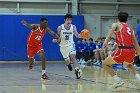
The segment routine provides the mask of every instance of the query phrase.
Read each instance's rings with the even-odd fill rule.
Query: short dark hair
[[[118,14],[118,18],[120,22],[126,22],[128,18],[128,13],[126,12],[121,12]]]
[[[47,19],[45,18],[41,18],[40,21],[41,22],[45,20],[47,21]]]
[[[66,20],[68,18],[72,18],[72,15],[68,13],[66,14],[64,19]]]
[[[102,39],[106,39],[106,37],[102,37]]]
[[[116,38],[112,37],[109,39],[116,40],[114,39]]]
[[[86,41],[88,40],[84,39],[82,40]]]
[[[90,37],[89,40],[93,41],[92,37],[91,39]]]

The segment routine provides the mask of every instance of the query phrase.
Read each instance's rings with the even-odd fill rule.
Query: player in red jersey
[[[46,33],[47,32],[53,36],[57,39],[59,39],[59,36],[53,32],[50,28],[47,27],[48,23],[48,20],[45,18],[41,18],[40,20],[40,24],[34,24],[32,25],[23,20],[22,23],[24,25],[27,27],[32,29],[28,37],[27,44],[27,52],[29,60],[29,69],[32,69],[34,61],[34,55],[37,54],[41,60],[42,64],[41,62],[42,66],[42,78],[40,79],[48,79],[48,76],[46,74],[45,58],[44,51],[42,45],[42,40],[44,36]]]
[[[132,64],[134,59],[135,53],[135,49],[136,51],[140,56],[140,48],[137,42],[137,40],[134,33],[133,29],[127,24],[126,23],[126,22],[128,18],[128,13],[124,12],[120,12],[118,15],[118,21],[117,23],[113,23],[110,29],[105,41],[103,45],[103,49],[104,48],[106,47],[109,40],[113,33],[113,31],[116,37],[116,41],[118,45],[118,47],[119,49],[113,53],[108,57],[104,60],[103,65],[103,67],[107,72],[109,74],[113,77],[116,82],[114,83],[112,87],[114,88],[114,89],[123,85],[124,83],[124,82],[121,78],[117,76],[115,72],[111,67],[112,64],[121,63],[123,63],[125,67],[126,66],[129,70],[129,72],[133,74],[140,83],[140,76],[136,71],[133,65]]]

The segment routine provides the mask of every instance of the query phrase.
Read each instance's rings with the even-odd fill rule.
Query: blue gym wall
[[[48,25],[56,34],[57,32],[57,27],[63,23],[64,21],[64,16],[59,16],[37,15],[0,15],[0,38],[1,36],[0,43],[0,60],[28,60],[27,55],[26,48],[27,48],[26,46],[28,34],[29,34],[31,29],[27,28],[21,24],[21,20],[26,20],[27,22],[32,24],[35,23],[39,24],[40,18],[45,17],[47,18],[49,22]],[[56,43],[52,43],[53,36],[52,36],[47,33],[44,38],[43,41],[43,46],[45,51],[46,59],[49,60],[62,60],[62,57],[60,53],[58,44]],[[77,26],[77,29],[79,33],[84,27],[84,17],[82,16],[73,16],[73,21],[72,23]],[[38,57],[36,56],[35,57],[38,61]],[[77,41],[76,37],[75,39],[75,43]]]

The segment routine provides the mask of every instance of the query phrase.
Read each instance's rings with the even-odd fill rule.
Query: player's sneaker
[[[119,81],[115,82],[112,86],[113,89],[115,89],[122,86],[124,83],[124,82],[121,78]]]
[[[82,74],[82,70],[80,69],[75,69],[76,78],[79,79],[81,78]]]
[[[44,73],[41,78],[41,80],[48,80],[49,79],[47,75]]]
[[[71,72],[73,70],[71,64],[67,65],[67,67]]]

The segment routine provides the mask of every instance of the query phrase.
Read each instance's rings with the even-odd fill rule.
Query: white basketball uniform
[[[60,51],[62,55],[65,60],[69,60],[69,55],[74,54],[76,54],[75,45],[73,38],[74,30],[74,26],[71,24],[69,29],[67,30],[64,25],[63,23],[61,26],[61,30],[60,35],[61,41],[59,45],[60,47]]]

